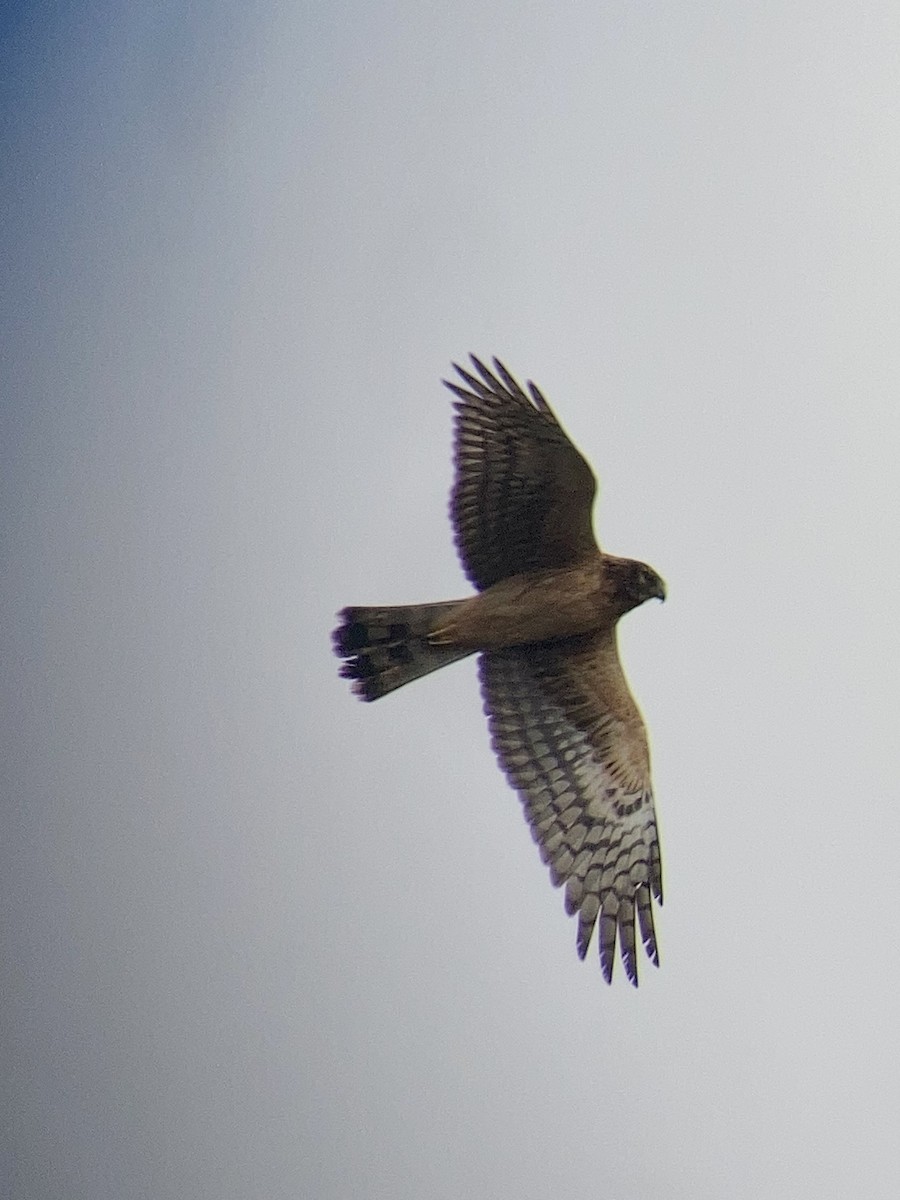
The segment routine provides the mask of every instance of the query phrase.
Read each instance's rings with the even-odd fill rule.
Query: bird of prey
[[[597,485],[591,469],[565,433],[540,390],[529,381],[526,392],[496,358],[491,371],[473,355],[471,372],[453,364],[461,382],[442,381],[455,395],[455,479],[449,504],[457,551],[476,595],[457,601],[394,607],[347,607],[332,640],[356,695],[369,701],[465,656],[478,652],[480,681],[494,751],[522,806],[554,885],[565,885],[565,909],[578,914],[577,951],[583,959],[597,926],[601,970],[611,982],[617,937],[626,974],[636,987],[635,916],[649,960],[659,965],[651,897],[662,903],[661,865],[645,727],[620,665],[616,637],[618,618],[650,598],[665,599],[665,584],[654,570],[642,562],[602,553],[593,537],[591,511]]]

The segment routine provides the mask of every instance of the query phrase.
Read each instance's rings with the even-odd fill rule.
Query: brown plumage
[[[459,557],[477,595],[461,600],[427,605],[344,608],[333,643],[357,695],[369,701],[466,655],[480,651],[479,673],[493,747],[509,780],[519,794],[534,837],[555,886],[565,885],[566,911],[578,914],[577,952],[583,958],[596,925],[602,973],[611,980],[617,939],[627,976],[636,986],[635,917],[648,957],[658,964],[651,897],[662,903],[661,867],[645,728],[621,668],[616,642],[617,619],[647,599],[666,596],[661,578],[646,564],[601,553],[592,534],[591,510],[597,485],[590,468],[566,435],[540,391],[529,381],[527,394],[496,358],[493,373],[472,355],[475,374],[454,366],[463,384],[444,381],[455,394],[455,478],[450,507]]]

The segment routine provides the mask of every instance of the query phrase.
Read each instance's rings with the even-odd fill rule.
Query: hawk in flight
[[[533,835],[555,886],[565,885],[566,911],[578,914],[577,949],[583,959],[596,925],[602,973],[611,981],[617,938],[628,979],[637,985],[635,915],[647,956],[658,965],[651,897],[662,903],[661,867],[646,732],[617,655],[616,626],[620,616],[651,598],[665,599],[665,584],[649,565],[600,552],[592,532],[591,509],[597,485],[590,467],[568,438],[539,389],[529,381],[526,392],[496,358],[493,372],[472,356],[473,373],[455,365],[460,383],[443,381],[455,395],[455,477],[450,507],[458,553],[476,594],[463,600],[396,607],[348,607],[342,611],[333,644],[357,696],[372,701],[427,673],[476,652],[493,748],[512,787],[518,792]]]

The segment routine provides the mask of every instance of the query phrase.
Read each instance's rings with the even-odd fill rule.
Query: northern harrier
[[[496,358],[493,373],[472,355],[476,375],[454,366],[464,386],[444,381],[455,396],[455,478],[450,507],[458,553],[477,594],[464,600],[396,607],[347,607],[333,641],[357,696],[372,701],[406,683],[475,652],[480,652],[479,672],[493,746],[507,778],[520,797],[535,840],[555,886],[565,885],[565,909],[578,915],[577,950],[583,959],[596,924],[602,973],[611,981],[618,932],[625,972],[636,986],[635,911],[646,953],[658,965],[651,896],[662,904],[661,869],[646,732],[617,655],[616,625],[622,615],[650,598],[665,599],[665,585],[649,565],[601,553],[592,534],[591,510],[597,484],[589,466],[566,435],[541,392],[529,381],[527,394]]]

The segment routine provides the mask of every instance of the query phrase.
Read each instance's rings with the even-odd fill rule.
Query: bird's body
[[[457,547],[476,594],[462,600],[410,606],[346,608],[333,639],[358,696],[371,700],[462,657],[479,651],[481,683],[494,749],[523,806],[554,883],[566,885],[566,908],[579,914],[578,951],[583,958],[596,923],[604,976],[611,979],[617,932],[628,977],[636,984],[634,917],[651,961],[658,962],[650,895],[662,900],[661,871],[645,729],[621,668],[616,641],[616,624],[623,614],[651,597],[665,598],[660,576],[643,563],[601,553],[592,535],[591,508],[596,486],[591,470],[565,434],[541,393],[530,383],[528,396],[495,358],[496,376],[473,357],[479,378],[456,367],[467,388],[447,383],[456,394],[455,482],[450,505]]]
[[[500,649],[523,644],[566,638],[591,632],[597,628],[598,617],[603,611],[605,584],[602,559],[598,555],[591,561],[572,567],[529,572],[498,581],[483,592],[461,601],[441,622],[431,636],[432,642],[466,647],[474,651]]]

